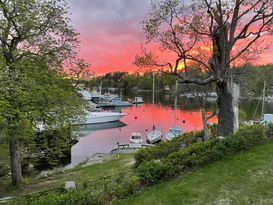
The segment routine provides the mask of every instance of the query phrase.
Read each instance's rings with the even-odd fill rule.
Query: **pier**
[[[127,143],[123,144],[117,144],[117,147],[113,149],[112,149],[110,153],[112,154],[121,153],[130,153],[135,152],[140,149],[143,148],[147,148],[155,146],[156,145],[150,144],[140,144],[130,143]]]

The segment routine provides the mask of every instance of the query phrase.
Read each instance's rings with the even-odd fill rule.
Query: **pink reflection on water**
[[[153,124],[153,114],[154,116],[154,123],[157,129],[159,129],[162,133],[164,137],[168,130],[168,129],[174,125],[174,112],[173,108],[160,105],[143,104],[142,106],[138,107],[134,106],[121,111],[127,113],[127,114],[121,121],[128,125],[123,127],[103,130],[90,130],[90,133],[83,137],[81,137],[78,143],[72,147],[72,162],[70,166],[73,166],[77,164],[81,161],[91,156],[96,153],[108,153],[116,146],[117,142],[122,143],[129,143],[130,137],[132,132],[140,132],[145,140],[148,132],[151,131]],[[202,129],[202,125],[201,110],[195,110],[187,111],[178,109],[176,113],[176,126],[181,127],[185,133],[186,132]],[[209,121],[212,122],[217,122],[216,116]]]

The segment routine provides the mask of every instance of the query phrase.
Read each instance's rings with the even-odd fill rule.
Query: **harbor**
[[[143,139],[143,143],[146,143],[147,135],[152,129],[153,125],[153,121],[152,117],[154,112],[155,114],[154,122],[157,128],[161,131],[163,136],[165,136],[174,123],[174,97],[168,94],[164,94],[156,93],[155,104],[152,104],[152,97],[151,93],[143,93],[142,96],[144,103],[139,105],[134,105],[130,107],[108,108],[106,111],[127,113],[120,121],[98,124],[87,125],[82,127],[79,133],[79,142],[72,147],[71,152],[71,163],[66,167],[70,168],[98,153],[109,153],[117,147],[117,143],[121,144],[129,144],[132,133],[136,132],[141,133]],[[177,96],[176,126],[182,127],[183,132],[188,132],[202,129],[202,116],[201,112],[202,108],[202,100],[197,98],[188,98]],[[255,110],[258,101],[241,100],[240,105],[240,109],[247,113],[247,118],[251,118]],[[273,112],[273,103],[267,101],[264,108],[268,112]],[[215,106],[215,102],[208,102],[208,113],[212,112]],[[124,97],[126,100],[130,98],[134,99],[131,93]],[[209,121],[212,123],[216,121],[216,116]],[[256,112],[261,112],[261,109]]]

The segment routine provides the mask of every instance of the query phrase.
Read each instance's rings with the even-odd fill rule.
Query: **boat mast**
[[[153,95],[152,104],[154,105],[155,91],[155,74],[153,71]],[[154,121],[154,109],[153,112],[153,130],[155,130]]]
[[[101,97],[102,94],[102,82],[101,80],[99,88],[99,93]]]
[[[262,96],[263,94],[262,99],[262,114],[261,112],[262,116],[261,116],[263,120],[264,115],[264,111],[265,99],[265,91],[266,81],[264,81],[263,92]]]
[[[155,92],[155,75],[153,71],[153,99],[152,103],[154,104]]]
[[[177,95],[178,85],[178,81],[176,80],[175,88],[175,92],[174,107],[174,130],[176,126],[176,117],[177,103]]]

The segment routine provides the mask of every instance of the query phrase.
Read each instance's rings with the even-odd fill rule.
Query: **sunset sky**
[[[98,74],[115,71],[128,71],[132,72],[136,70],[136,68],[132,63],[135,56],[139,51],[141,44],[145,43],[145,37],[140,22],[147,18],[151,5],[150,0],[68,0],[70,10],[72,14],[71,19],[73,25],[80,34],[81,48],[80,57],[83,57],[87,62],[91,64],[93,70]],[[260,64],[273,63],[273,56],[269,50],[261,56]]]

